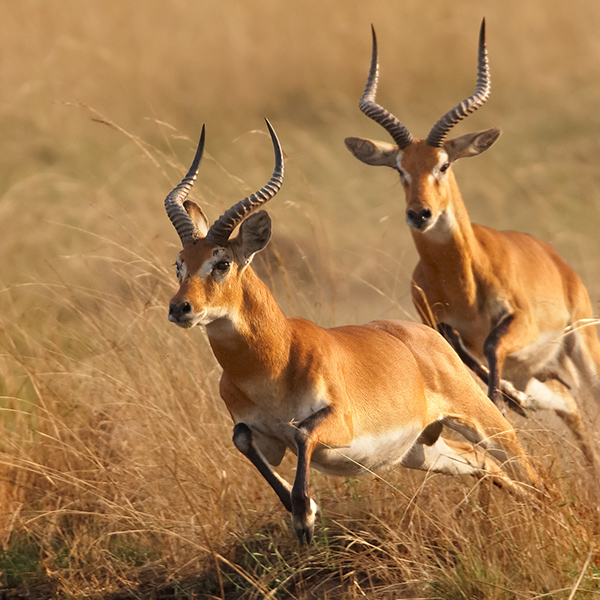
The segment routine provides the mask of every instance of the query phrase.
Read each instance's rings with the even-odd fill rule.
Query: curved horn
[[[432,128],[426,140],[426,144],[433,147],[441,147],[446,136],[452,127],[484,104],[490,94],[491,88],[489,68],[485,39],[485,17],[481,25],[479,40],[478,61],[478,71],[476,89],[473,95],[457,105],[442,117],[438,121]]]
[[[205,126],[203,125],[199,142],[193,162],[186,175],[178,185],[169,193],[164,202],[166,211],[178,234],[183,244],[196,240],[200,236],[194,223],[183,206],[183,204],[196,179],[204,148],[205,136]]]
[[[269,121],[265,119],[273,143],[275,155],[275,164],[273,173],[268,183],[255,193],[238,202],[224,213],[210,228],[205,239],[219,245],[224,245],[235,228],[254,211],[274,197],[281,187],[283,181],[284,167],[282,150],[276,134]]]
[[[371,65],[366,85],[362,96],[359,102],[359,107],[362,112],[379,124],[383,126],[392,137],[400,149],[404,149],[412,143],[413,137],[403,123],[402,123],[392,114],[375,102],[378,82],[378,70],[377,41],[374,28],[372,25],[372,37],[373,41]]]

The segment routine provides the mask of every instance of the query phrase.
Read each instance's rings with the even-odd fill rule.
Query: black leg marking
[[[421,433],[418,438],[416,444],[423,444],[429,446],[433,445],[437,441],[440,436],[443,429],[443,423],[440,419],[440,421],[435,421],[427,426],[425,428]]]
[[[311,542],[314,530],[314,516],[312,512],[309,490],[309,472],[311,456],[318,442],[312,436],[318,426],[333,413],[332,407],[327,406],[304,420],[297,429],[295,436],[298,460],[296,476],[291,494],[292,512],[292,518],[298,539],[301,545],[306,541],[307,545]]]
[[[505,409],[505,404],[500,387],[500,374],[504,357],[500,358],[498,352],[498,348],[502,342],[502,338],[506,335],[515,318],[515,314],[506,314],[492,330],[485,340],[483,349],[484,355],[487,359],[490,373],[488,385],[488,396],[496,405],[503,413]]]
[[[251,430],[245,423],[239,423],[234,427],[233,434],[233,442],[237,449],[248,458],[270,485],[278,496],[281,501],[288,512],[292,512],[292,503],[290,493],[290,488],[285,486],[283,480],[277,476],[262,454],[259,451],[254,444]]]
[[[489,395],[490,377],[490,373],[489,369],[479,362],[479,361],[466,347],[458,331],[446,323],[438,323],[437,328],[439,332],[450,344],[466,366],[474,372],[488,387],[488,393]],[[504,398],[508,403],[509,408],[523,417],[528,417],[522,406],[522,400],[516,396],[516,391],[513,386],[499,378],[499,388]]]

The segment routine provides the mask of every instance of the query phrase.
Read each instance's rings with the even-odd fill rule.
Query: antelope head
[[[201,208],[194,202],[186,198],[196,178],[204,147],[205,133],[204,126],[193,162],[187,174],[165,199],[165,208],[184,246],[175,260],[180,288],[169,304],[169,320],[182,327],[206,325],[233,313],[242,302],[242,291],[239,282],[255,254],[266,246],[271,237],[271,219],[265,211],[255,211],[279,192],[283,179],[283,160],[281,147],[272,126],[266,121],[275,151],[275,166],[271,179],[263,188],[232,206],[209,227],[207,218]],[[231,233],[240,224],[239,234],[230,240]]]
[[[378,80],[377,40],[373,29],[373,45],[371,65],[367,83],[359,104],[361,111],[385,128],[394,140],[394,144],[353,137],[345,138],[346,145],[356,158],[369,165],[388,166],[398,171],[406,196],[406,220],[408,225],[418,231],[423,232],[443,223],[451,225],[454,218],[450,201],[457,188],[451,166],[457,159],[480,154],[492,145],[500,135],[501,130],[496,128],[468,134],[446,141],[446,136],[455,125],[482,105],[490,95],[490,79],[485,40],[485,20],[483,20],[479,37],[478,70],[476,89],[474,94],[451,109],[433,126],[425,140],[415,140],[403,123],[388,111],[375,102]]]

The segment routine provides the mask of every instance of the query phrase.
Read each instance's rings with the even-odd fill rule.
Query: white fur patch
[[[422,232],[431,241],[439,243],[446,243],[453,235],[453,233],[457,227],[457,222],[453,211],[449,205],[445,210],[439,213],[434,223],[429,226],[426,230]]]
[[[319,470],[328,474],[341,475],[363,474],[367,471],[378,471],[400,463],[407,452],[411,449],[421,432],[421,427],[411,425],[376,435],[365,435],[354,439],[348,447],[332,449],[320,449],[313,454],[312,465]]]
[[[528,408],[535,410],[537,409],[556,410],[568,413],[573,412],[572,408],[568,399],[552,390],[542,382],[533,377],[526,386],[525,393],[528,397]]]
[[[434,167],[431,174],[435,179],[440,180],[445,176],[447,172],[442,172],[441,167],[445,164],[449,162],[449,157],[447,153],[444,149],[438,149],[438,155],[439,159],[437,164]]]
[[[204,262],[199,271],[198,276],[202,279],[206,279],[211,273],[215,265],[222,260],[222,258],[226,251],[225,248],[216,248],[213,252],[213,256],[209,259]]]
[[[402,167],[402,152],[398,152],[396,157],[396,161],[397,167],[401,177],[405,183],[409,185],[412,181],[410,174]]]

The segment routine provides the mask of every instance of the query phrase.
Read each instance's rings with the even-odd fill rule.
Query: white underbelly
[[[367,435],[356,438],[348,447],[338,448],[330,448],[318,447],[313,454],[311,466],[327,474],[344,476],[357,475],[370,472],[377,472],[393,466],[400,462],[404,456],[414,444],[421,432],[421,427],[406,427],[387,432],[381,435]]]

